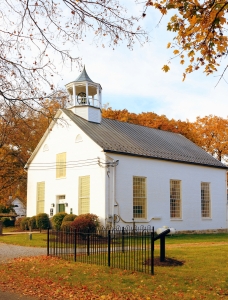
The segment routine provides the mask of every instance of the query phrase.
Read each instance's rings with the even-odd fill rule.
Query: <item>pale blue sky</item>
[[[80,56],[83,62],[86,66],[86,70],[93,81],[100,83],[103,89],[103,103],[108,103],[114,109],[128,109],[128,111],[138,113],[143,112],[152,111],[158,114],[164,114],[168,117],[177,119],[194,121],[197,116],[203,116],[211,114],[226,118],[228,114],[228,84],[223,81],[215,88],[218,79],[217,76],[222,72],[207,76],[200,70],[192,74],[188,75],[186,81],[182,83],[182,75],[185,69],[179,63],[179,59],[172,60],[170,72],[165,73],[161,70],[163,65],[167,63],[168,59],[172,56],[172,51],[166,48],[167,43],[172,41],[173,34],[166,31],[166,17],[157,28],[158,21],[161,15],[151,10],[148,12],[143,24],[150,33],[150,42],[142,47],[140,45],[136,45],[133,51],[128,50],[126,45],[120,45],[113,51],[107,46],[104,48],[94,45],[91,39],[91,34],[87,34],[87,39],[75,48],[71,49],[75,56]],[[70,71],[69,66],[60,69],[63,79],[57,83],[62,86],[75,79],[79,73],[78,69]],[[225,62],[221,65],[221,70],[225,66]]]

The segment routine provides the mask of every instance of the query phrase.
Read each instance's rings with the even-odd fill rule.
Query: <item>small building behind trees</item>
[[[11,204],[14,210],[17,215],[17,218],[25,217],[26,215],[26,207],[20,198],[18,198],[18,197],[14,199]]]

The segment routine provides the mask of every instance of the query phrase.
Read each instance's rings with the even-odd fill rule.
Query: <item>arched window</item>
[[[43,148],[43,151],[48,151],[49,149],[48,144],[45,144]]]
[[[83,141],[82,137],[79,133],[76,137],[75,141],[76,143],[81,142]]]

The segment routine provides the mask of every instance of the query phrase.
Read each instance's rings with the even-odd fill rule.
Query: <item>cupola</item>
[[[93,82],[88,75],[84,66],[83,70],[76,80],[67,84],[66,88],[70,98],[70,103],[68,109],[72,110],[75,114],[91,122],[100,123],[101,121],[102,96],[102,89],[100,84]]]

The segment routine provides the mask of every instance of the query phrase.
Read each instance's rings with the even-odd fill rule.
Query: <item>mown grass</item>
[[[13,288],[26,294],[43,296],[46,299],[158,299],[210,299],[228,299],[228,243],[221,242],[211,243],[203,243],[199,242],[189,245],[183,243],[172,245],[167,251],[167,256],[179,260],[184,261],[184,265],[176,267],[155,267],[155,276],[151,276],[143,273],[127,271],[94,265],[69,262],[60,259],[49,257],[44,257],[20,259],[15,260],[11,263],[6,265],[2,269],[0,280],[0,288],[4,287]],[[156,257],[160,250],[156,249]]]
[[[166,243],[169,244],[189,243],[198,243],[217,242],[228,242],[228,233],[215,233],[211,234],[176,234],[169,236],[169,234],[166,238]]]
[[[4,235],[0,236],[0,242],[2,242],[8,244],[18,245],[22,246],[39,247],[47,247],[47,234],[45,233],[34,233],[32,234],[32,238],[30,241],[29,234],[30,233],[23,233],[21,234],[14,234]]]
[[[228,242],[228,233],[222,233],[218,234],[178,234],[166,237],[166,244],[169,245],[181,244],[202,243],[209,243]],[[46,232],[40,233],[36,233],[38,232],[32,234],[32,240],[29,240],[29,232],[18,234],[9,234],[8,236],[6,231],[4,231],[5,235],[0,236],[0,242],[11,244],[24,246],[41,247],[46,247],[47,236]],[[126,245],[131,244],[132,246],[136,246],[141,243],[141,238],[137,239],[131,238],[125,238],[124,243]],[[115,241],[116,245],[121,246],[122,242],[121,238]],[[159,246],[159,240],[155,242],[155,246]],[[106,242],[99,247],[107,247]],[[86,247],[86,242],[85,245],[81,244],[80,247]],[[12,232],[12,228],[8,232]],[[145,238],[148,240],[150,238]]]
[[[19,292],[49,299],[172,299],[228,299],[228,234],[201,234],[197,235],[175,235],[167,237],[166,242],[166,256],[177,260],[184,261],[184,265],[176,267],[163,267],[155,266],[155,276],[151,276],[147,274],[88,264],[69,262],[56,258],[43,256],[35,258],[18,259],[9,264],[5,264],[1,271],[0,282],[0,289],[4,290],[15,290]],[[37,234],[33,234],[33,239],[29,240],[28,233],[17,235],[5,235],[0,237],[0,241],[7,243],[12,243],[27,246],[46,246],[46,233]],[[156,243],[155,255],[159,256],[159,240]]]
[[[19,230],[21,228],[17,227],[11,226],[13,227],[3,227],[3,233],[14,232]]]

